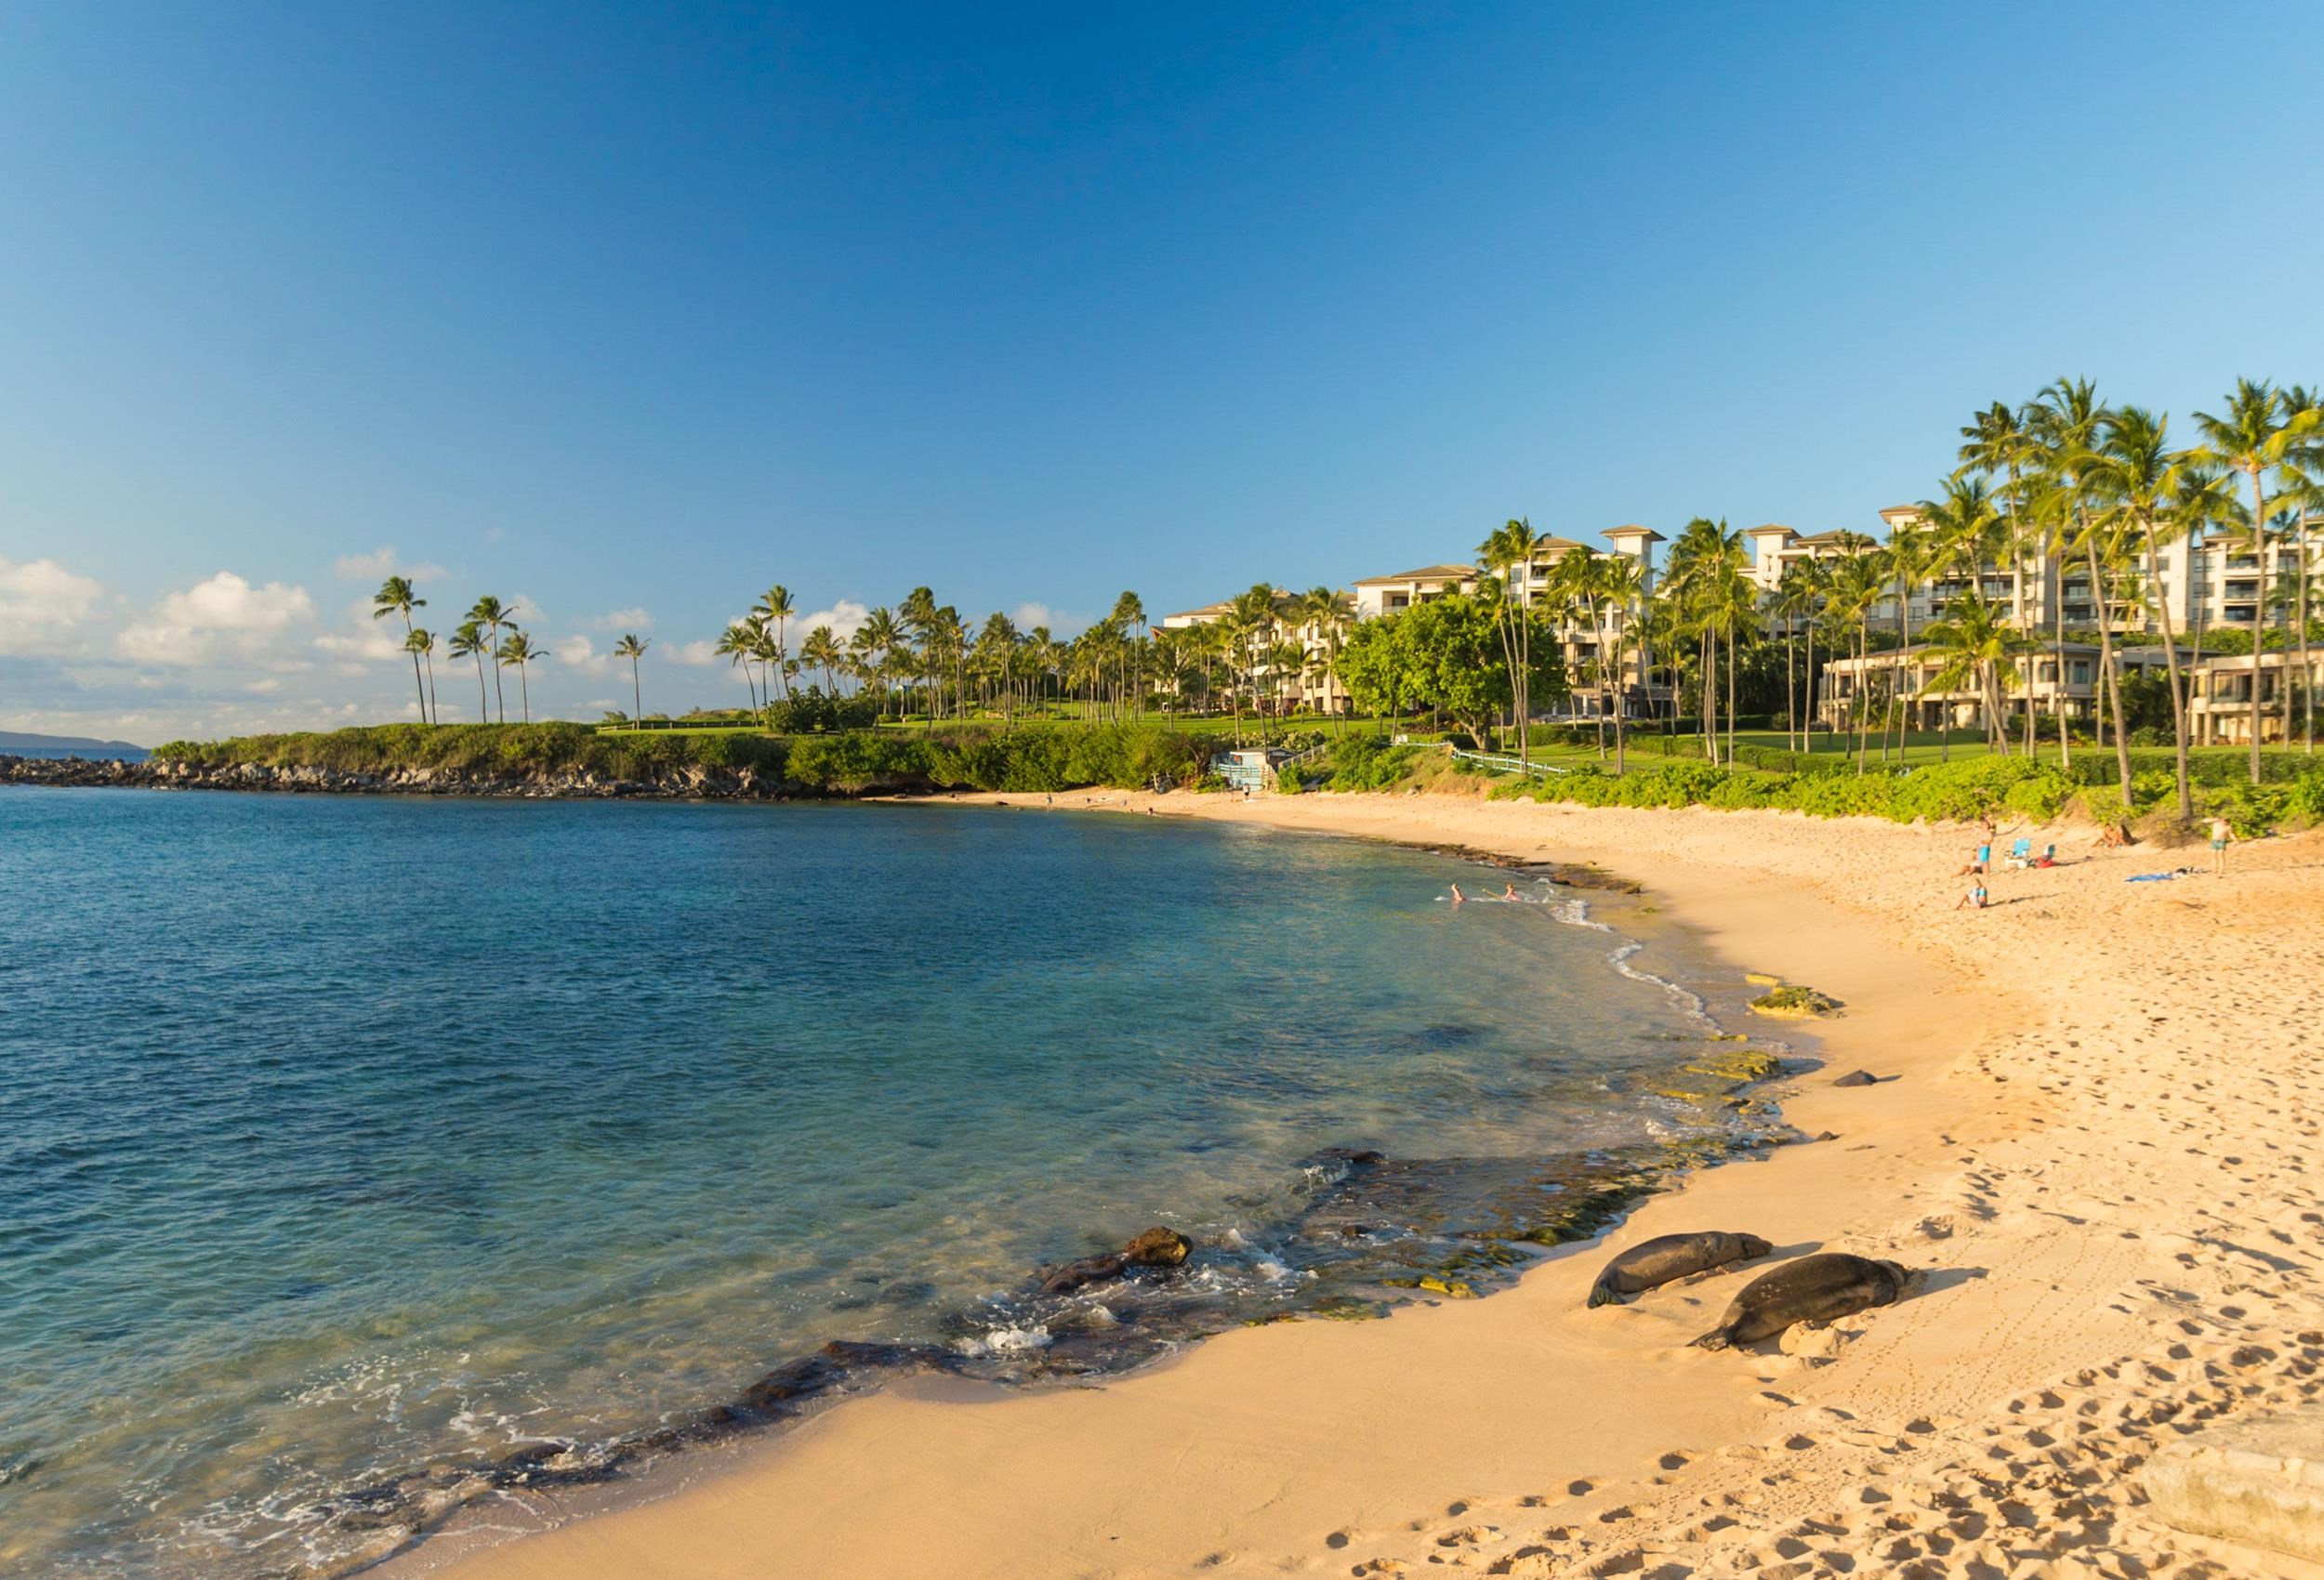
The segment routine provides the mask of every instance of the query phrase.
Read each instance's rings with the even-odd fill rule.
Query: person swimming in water
[[[1457,904],[1464,902],[1466,898],[1457,882],[1450,886],[1451,891],[1450,895],[1451,902]]]
[[[1505,882],[1505,890],[1502,899],[1508,902],[1523,902],[1523,899],[1514,889],[1513,882]]]

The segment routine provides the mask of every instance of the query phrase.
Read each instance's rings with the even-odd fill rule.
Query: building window
[[[2076,685],[2088,685],[2091,679],[2091,665],[2088,660],[2076,660],[2071,663],[2070,669],[2072,683]]]

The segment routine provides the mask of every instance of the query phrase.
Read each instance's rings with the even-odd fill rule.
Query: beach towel
[[[2172,880],[2178,875],[2172,872],[2161,872],[2137,875],[2133,875],[2125,878],[2125,883],[2133,883]]]

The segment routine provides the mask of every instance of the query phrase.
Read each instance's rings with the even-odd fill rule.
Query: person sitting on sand
[[[1987,834],[1987,842],[1977,847],[1971,862],[1965,865],[1956,876],[1983,876],[1988,871],[1991,856],[1990,834]]]
[[[1956,909],[1968,908],[1983,909],[1988,906],[1987,890],[1980,881],[1957,902]]]
[[[2054,842],[2046,845],[2040,858],[2032,863],[2034,867],[2043,869],[2055,867],[2059,864],[2055,855],[2056,848]]]
[[[2226,851],[2228,844],[2237,837],[2231,823],[2224,817],[2214,816],[2209,823],[2209,840],[2213,858],[2213,873],[2224,877],[2226,873]]]
[[[2125,832],[2119,824],[2110,820],[2103,824],[2098,845],[2105,849],[2119,849],[2127,846],[2130,842]]]

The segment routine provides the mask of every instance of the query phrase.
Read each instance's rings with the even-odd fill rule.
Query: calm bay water
[[[0,1568],[58,1574],[302,1574],[375,1541],[343,1494],[547,1439],[602,1444],[693,1415],[831,1337],[935,1342],[973,1368],[1037,1367],[1069,1317],[1023,1299],[1026,1271],[1169,1222],[1203,1246],[1174,1294],[1170,1334],[1312,1302],[1380,1272],[1338,1247],[1363,1243],[1423,1268],[1497,1192],[1531,1190],[1535,1160],[1661,1138],[1703,1120],[1646,1090],[1705,1031],[1687,962],[1666,943],[1639,955],[1539,883],[1535,905],[1447,905],[1439,897],[1476,869],[1423,853],[1177,822],[955,808],[512,803],[0,789]],[[1328,1253],[1296,1230],[1334,1145],[1434,1162]]]

